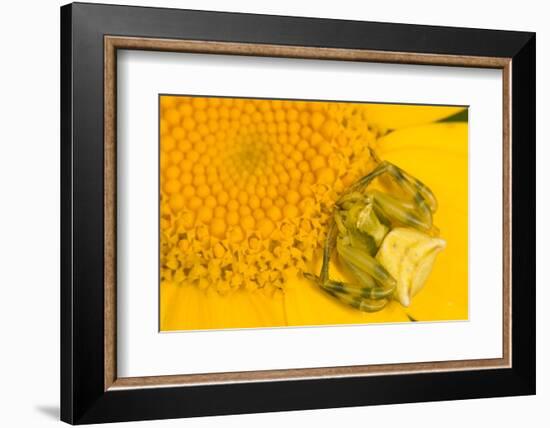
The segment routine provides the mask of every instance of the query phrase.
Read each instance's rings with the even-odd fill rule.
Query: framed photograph
[[[535,394],[535,37],[534,33],[76,3],[61,7],[61,262],[61,420],[75,424]]]

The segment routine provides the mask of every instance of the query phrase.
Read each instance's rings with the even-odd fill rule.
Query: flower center
[[[370,158],[368,147],[377,137],[369,128],[361,104],[341,103],[162,96],[160,125],[161,141],[160,163],[161,173],[161,281],[197,285],[202,288],[213,286],[223,293],[242,288],[271,290],[284,287],[285,277],[291,272],[304,270],[322,244],[332,205],[342,190],[368,171]]]

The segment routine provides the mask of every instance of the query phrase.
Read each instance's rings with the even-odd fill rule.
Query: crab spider
[[[341,301],[362,311],[371,312],[382,310],[396,295],[406,296],[398,300],[406,306],[410,303],[411,291],[406,295],[400,290],[396,292],[400,285],[398,281],[376,257],[389,232],[412,230],[422,239],[431,240],[430,235],[436,235],[437,231],[432,222],[432,215],[437,209],[437,201],[431,190],[420,181],[390,162],[378,160],[373,152],[374,157],[379,163],[372,172],[356,182],[336,202],[323,250],[323,258],[320,276],[305,273],[306,278],[315,281],[321,288]],[[335,249],[341,264],[353,279],[354,283],[331,280],[329,274],[330,260]],[[375,178],[390,179],[386,186],[395,187],[396,194],[367,189]],[[422,248],[434,254],[434,249],[444,248],[444,240],[433,239],[434,243]],[[396,248],[400,236],[395,237],[395,233],[391,245]],[[405,253],[409,252],[410,242],[401,246]],[[424,281],[427,274],[423,268],[424,277],[420,282]],[[415,286],[415,293],[420,287]],[[419,263],[419,258],[413,262]]]

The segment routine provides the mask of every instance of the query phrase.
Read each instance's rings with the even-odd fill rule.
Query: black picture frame
[[[260,15],[75,3],[61,7],[61,420],[77,424],[307,409],[523,395],[535,393],[535,87],[535,33]],[[104,146],[104,35],[318,47],[449,55],[485,56],[511,59],[511,90],[512,220],[511,367],[489,370],[473,370],[353,377],[151,388],[104,390]]]

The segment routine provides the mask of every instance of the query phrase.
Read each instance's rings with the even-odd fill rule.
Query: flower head
[[[284,287],[286,269],[304,269],[322,244],[332,207],[340,192],[369,169],[369,145],[377,136],[369,127],[363,104],[217,98],[162,96],[161,101],[161,253],[161,281],[217,288],[220,294],[243,288],[269,290]]]

